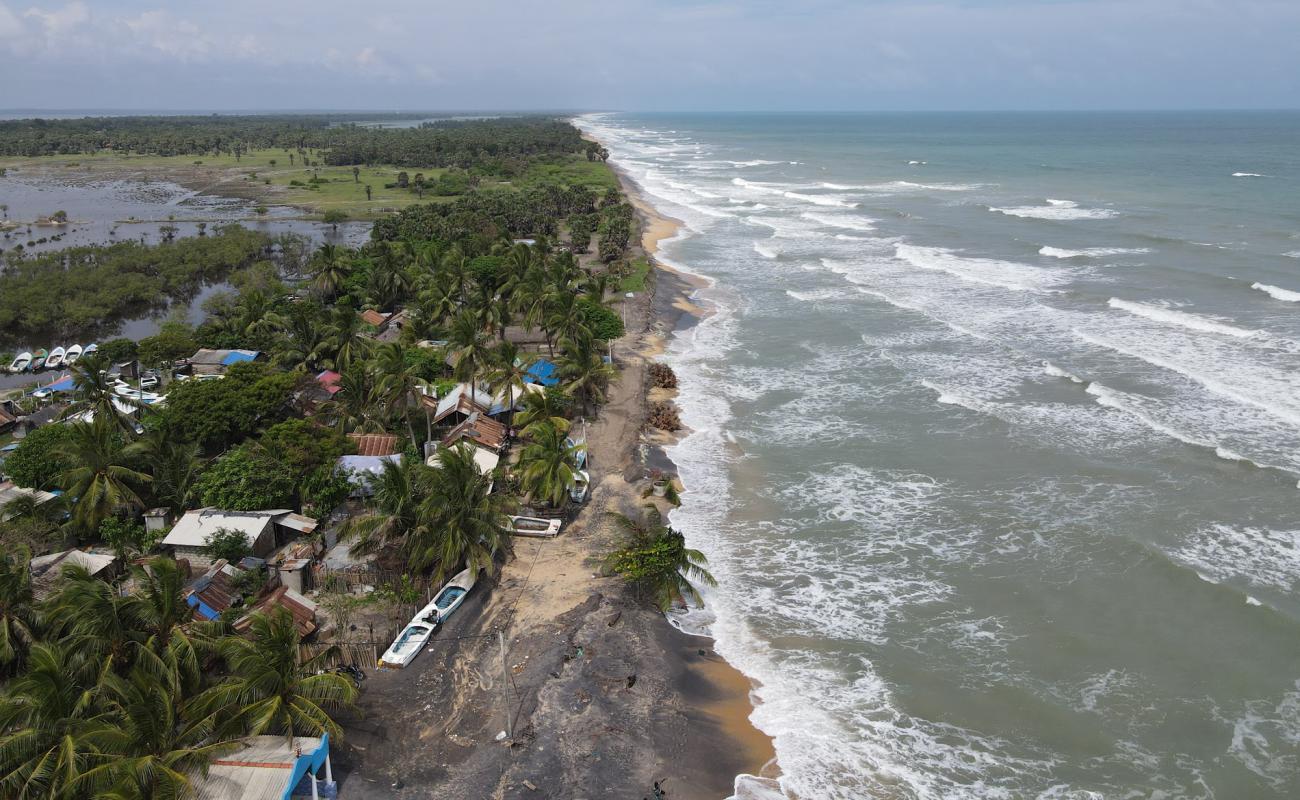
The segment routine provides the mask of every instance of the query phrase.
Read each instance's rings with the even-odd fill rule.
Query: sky
[[[805,110],[1300,108],[1300,0],[691,0],[233,0],[161,3],[156,0],[99,0],[47,3],[0,0],[0,108],[194,110],[354,109],[367,110]]]

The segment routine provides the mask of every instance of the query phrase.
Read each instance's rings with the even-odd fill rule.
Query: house
[[[457,425],[476,412],[491,416],[496,416],[506,413],[512,405],[517,409],[520,405],[522,395],[513,390],[509,399],[503,391],[495,396],[481,388],[463,382],[452,389],[440,399],[424,396],[420,399],[426,410],[433,410],[432,423],[436,425]],[[539,391],[541,387],[529,387]]]
[[[453,428],[442,440],[443,446],[453,446],[464,439],[496,453],[504,446],[507,436],[507,429],[504,425],[476,411]]]
[[[472,454],[475,464],[483,475],[491,475],[501,461],[499,453],[486,448],[471,444]],[[440,468],[437,449],[426,458],[426,465],[432,468]]]
[[[194,769],[189,776],[196,800],[289,800],[296,797],[333,797],[337,795],[330,758],[328,733],[318,737],[252,736],[243,738],[244,748],[213,759],[208,765],[206,772]]]
[[[400,310],[388,317],[388,318],[375,338],[382,342],[389,343],[399,341],[402,331],[409,322],[409,316],[405,310]]]
[[[0,433],[3,433],[15,427],[17,420],[17,415],[10,410],[6,405],[0,403]]]
[[[364,434],[360,433],[351,433],[347,436],[355,445],[357,449],[357,455],[364,456],[387,456],[395,454],[399,451],[401,443],[401,437],[393,434],[379,433]]]
[[[19,418],[13,433],[14,439],[22,439],[30,432],[44,426],[60,420],[68,405],[56,402],[50,405],[44,406],[33,413]]]
[[[227,511],[211,508],[188,511],[160,543],[164,546],[169,547],[176,558],[185,558],[196,568],[205,568],[213,563],[207,552],[207,544],[210,537],[219,530],[234,530],[243,534],[253,555],[264,559],[280,544],[303,533],[310,533],[315,530],[316,520],[285,510],[247,511]]]
[[[558,385],[560,381],[557,368],[555,364],[545,359],[538,359],[532,364],[527,373],[526,378],[530,383],[548,387]]]
[[[287,611],[291,617],[300,637],[304,638],[315,632],[318,626],[316,616],[317,606],[314,602],[288,586],[280,585],[251,606],[248,614],[236,621],[233,627],[237,633],[245,633],[251,628],[253,615],[257,613],[271,614],[280,609]]]
[[[382,329],[386,324],[390,316],[390,314],[371,309],[367,309],[359,313],[359,317],[363,323],[377,329]]]
[[[313,415],[340,390],[339,382],[341,378],[340,373],[330,370],[326,370],[316,375],[314,380],[308,383],[295,394],[294,399],[299,409],[306,415]]]
[[[230,367],[236,364],[257,361],[261,359],[262,355],[259,351],[232,349],[210,349],[204,348],[199,350],[187,360],[195,376],[206,375],[224,375]]]
[[[57,494],[36,489],[19,487],[11,481],[2,481],[0,485],[0,521],[7,521],[13,514],[5,512],[6,506],[11,502],[25,498],[32,498],[37,505],[44,504],[55,498]]]
[[[61,552],[35,557],[29,563],[33,596],[38,600],[48,597],[56,592],[65,566],[77,566],[85,569],[91,575],[107,581],[120,574],[122,564],[114,554],[72,549]]]
[[[198,578],[186,591],[184,597],[187,604],[194,609],[195,616],[204,620],[212,620],[239,602],[241,595],[235,584],[235,580],[241,571],[227,563],[223,558],[211,563],[206,573]]]

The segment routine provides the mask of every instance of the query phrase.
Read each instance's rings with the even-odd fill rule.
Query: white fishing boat
[[[74,344],[67,349],[62,363],[69,366],[76,363],[76,362],[83,354],[83,347],[79,344]]]
[[[98,351],[98,347],[96,343],[91,343],[84,348],[82,355],[83,357],[87,357]]]
[[[378,666],[403,668],[411,663],[438,628],[459,606],[468,592],[476,582],[476,574],[467,569],[456,575],[442,587],[429,604],[420,609],[381,657]]]
[[[123,381],[119,380],[112,383],[112,390],[117,396],[143,404],[153,404],[160,400],[163,396],[156,393],[150,392],[133,386]]]
[[[33,355],[32,360],[26,370],[34,372],[43,368],[46,359],[49,354],[45,349],[40,349]]]
[[[554,537],[559,534],[562,524],[562,520],[512,515],[508,517],[508,525],[503,529],[512,535],[529,537],[548,538]]]
[[[31,352],[22,352],[10,363],[9,368],[9,372],[21,372],[27,369],[31,362],[33,357]]]
[[[49,354],[45,361],[44,367],[47,369],[56,369],[62,364],[66,352],[63,347],[59,346],[54,348]]]
[[[574,472],[574,484],[570,489],[570,498],[575,503],[581,503],[586,500],[590,487],[590,476],[588,472],[584,470],[578,470]]]

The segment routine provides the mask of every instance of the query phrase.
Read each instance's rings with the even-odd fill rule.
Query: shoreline
[[[636,209],[641,223],[641,246],[659,276],[671,278],[672,287],[664,287],[656,280],[654,301],[656,322],[663,324],[665,329],[654,357],[663,356],[671,337],[694,327],[714,312],[707,306],[697,302],[697,291],[714,285],[711,279],[667,264],[658,252],[662,245],[680,236],[685,224],[660,212],[643,194],[636,182],[620,167],[611,165],[625,194]],[[701,672],[712,672],[713,681],[728,687],[728,695],[705,705],[706,712],[720,717],[723,729],[732,740],[744,747],[753,769],[734,776],[735,798],[740,796],[740,784],[745,783],[756,789],[767,787],[780,791],[775,779],[781,775],[773,739],[753,724],[751,717],[755,710],[755,682],[719,654],[715,660],[700,668]],[[664,471],[676,475],[677,469],[666,448],[690,435],[689,428],[671,434],[659,433],[661,440],[655,443],[647,461],[658,461],[670,468]],[[710,653],[714,642],[712,636],[681,634],[710,643]],[[689,487],[683,487],[683,503],[690,502]]]

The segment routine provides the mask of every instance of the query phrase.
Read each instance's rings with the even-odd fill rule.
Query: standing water
[[[1300,790],[1300,162],[1300,114],[596,115],[580,119],[661,210],[686,224],[661,255],[714,282],[699,294],[713,314],[676,337],[667,356],[682,378],[683,419],[694,432],[671,451],[690,495],[672,520],[707,555],[719,584],[689,624],[711,630],[720,652],[758,682],[755,724],[774,737],[786,793],[801,798],[1289,798]]]

